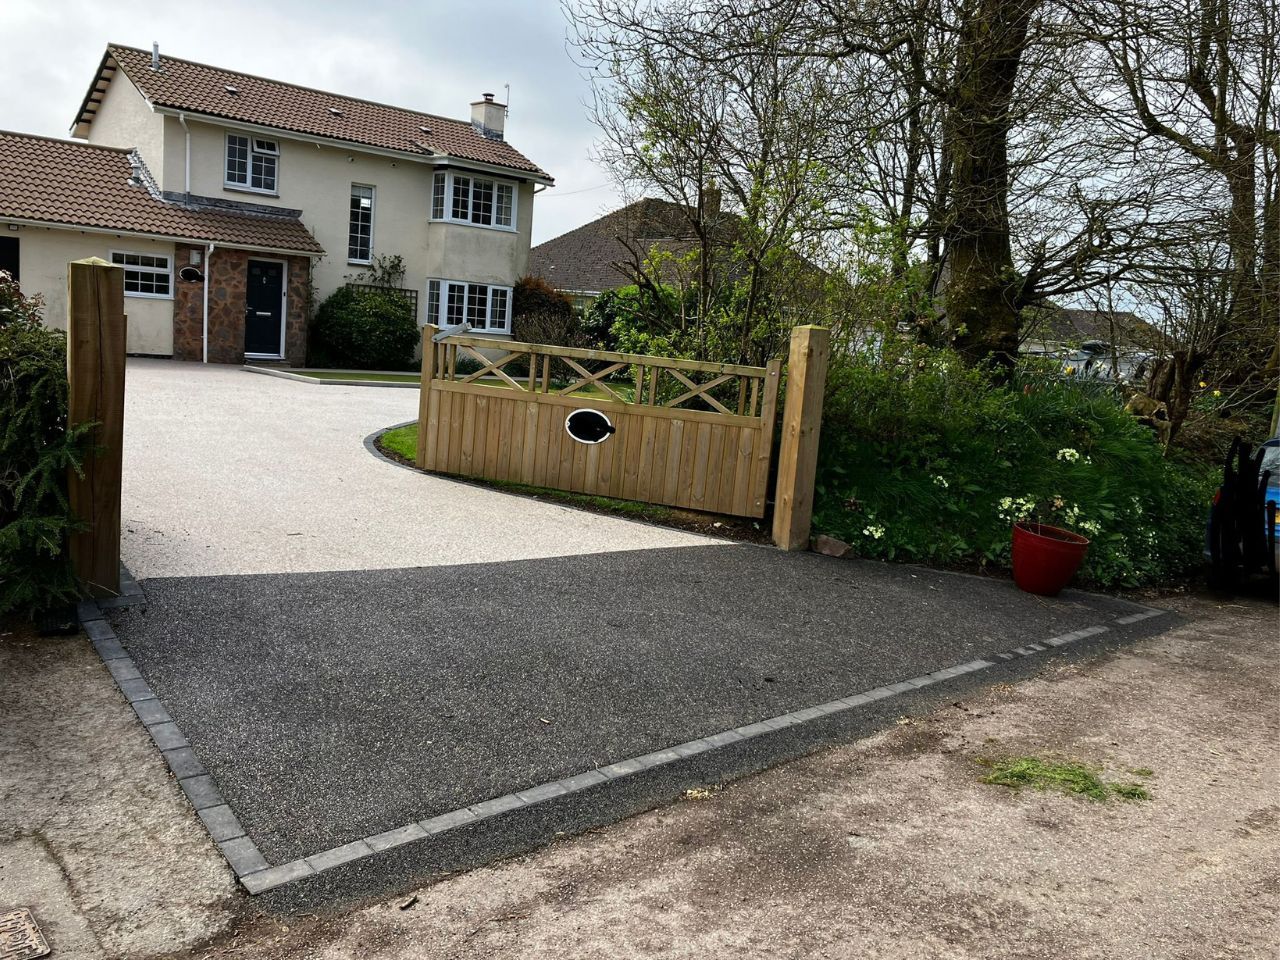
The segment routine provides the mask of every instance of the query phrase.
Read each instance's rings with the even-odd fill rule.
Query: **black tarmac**
[[[117,635],[268,862],[281,864],[425,818],[641,754],[1091,626],[1112,625],[1098,637],[796,727],[525,811],[515,811],[423,846],[412,844],[311,879],[304,892],[276,891],[281,907],[385,892],[435,871],[473,864],[649,807],[696,783],[721,782],[846,737],[862,735],[910,709],[961,696],[966,689],[1038,670],[1052,657],[1077,657],[1173,626],[1172,615],[1116,627],[1115,619],[1143,609],[1122,600],[1070,591],[1053,600],[1022,594],[1007,581],[728,544],[474,565],[334,573],[146,580],[147,606],[116,612]]]

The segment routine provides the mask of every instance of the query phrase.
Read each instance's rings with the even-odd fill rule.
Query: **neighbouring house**
[[[692,228],[695,214],[691,208],[662,199],[644,198],[532,248],[530,252],[529,272],[571,298],[578,309],[585,309],[602,293],[635,284],[651,251],[654,247],[679,257],[698,249],[699,241]],[[720,214],[717,191],[708,191],[711,207],[706,216],[723,233],[732,228],[733,216]]]
[[[711,185],[703,191],[701,221],[695,207],[657,198],[643,198],[531,249],[529,272],[570,298],[577,310],[584,311],[603,293],[632,285],[660,282],[678,289],[694,289],[703,279],[699,255],[705,246],[696,226],[700,223],[706,242],[708,278],[713,290],[748,279],[749,269],[738,248],[748,228],[743,217],[721,207],[721,190]],[[794,250],[782,260],[788,297],[786,308],[794,322],[823,322],[826,295],[833,276]]]
[[[1020,335],[1022,353],[1055,357],[1074,375],[1113,378],[1126,382],[1141,379],[1149,370],[1151,362],[1167,347],[1168,337],[1157,327],[1130,311],[1110,311],[1064,307],[1051,303],[1027,312]]]
[[[402,258],[407,286],[419,296],[419,323],[463,324],[498,337],[509,336],[512,286],[527,271],[535,188],[552,185],[552,178],[504,140],[506,109],[488,93],[471,105],[471,120],[456,120],[324,92],[114,44],[108,46],[66,141],[9,133],[0,134],[0,269],[11,269],[27,294],[43,293],[51,325],[64,322],[66,261],[96,255],[124,267],[129,352],[217,362],[265,359],[304,362],[308,319],[314,306],[383,256]]]

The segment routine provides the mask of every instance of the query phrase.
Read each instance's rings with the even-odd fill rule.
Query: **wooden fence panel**
[[[705,363],[454,335],[436,340],[436,327],[424,327],[418,466],[434,471],[752,517],[764,516],[780,374],[779,360],[764,367]],[[566,417],[579,408],[600,411],[613,423],[614,433],[599,444],[583,444],[567,434]],[[458,361],[471,361],[472,372],[458,373]]]

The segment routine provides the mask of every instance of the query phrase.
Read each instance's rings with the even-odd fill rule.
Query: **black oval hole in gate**
[[[605,414],[593,409],[579,409],[572,412],[566,417],[565,426],[567,433],[576,441],[587,444],[596,444],[602,442],[617,430]]]

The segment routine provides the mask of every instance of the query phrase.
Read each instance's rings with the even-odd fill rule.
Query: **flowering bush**
[[[1166,460],[1152,434],[1127,413],[1105,383],[1040,375],[1034,368],[1022,369],[1012,384],[998,384],[981,371],[966,367],[948,352],[912,347],[891,355],[850,357],[832,367],[825,404],[814,529],[847,540],[862,556],[947,565],[972,563],[1005,565],[1009,562],[1010,528],[1015,520],[1033,518],[1082,533],[1092,542],[1081,577],[1094,587],[1130,586],[1173,578],[1200,563],[1205,517],[1213,483],[1211,476]]]

